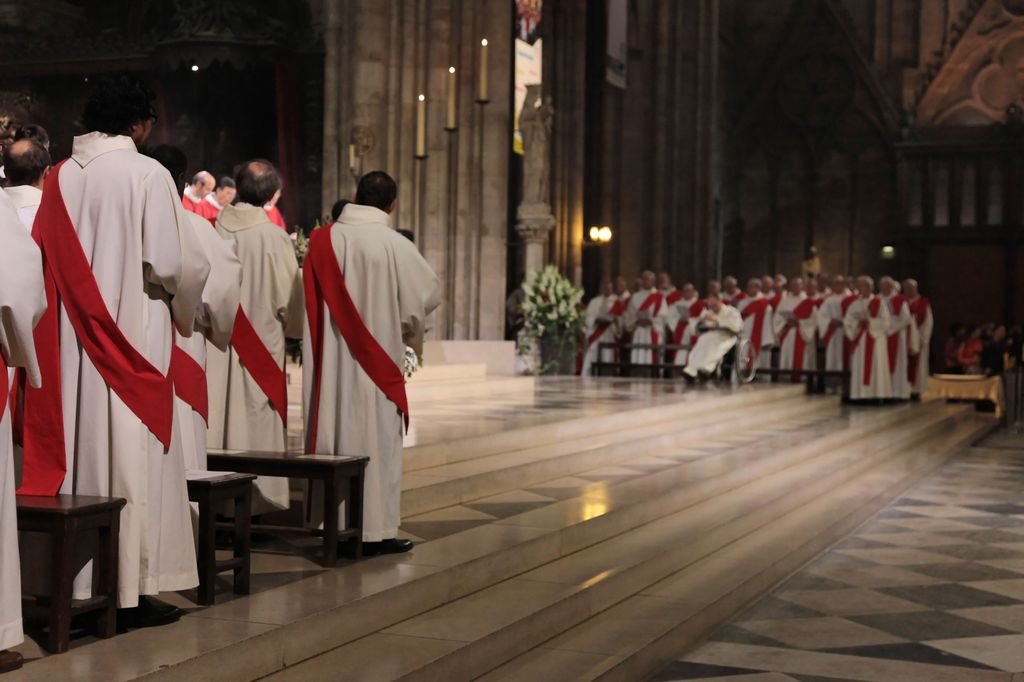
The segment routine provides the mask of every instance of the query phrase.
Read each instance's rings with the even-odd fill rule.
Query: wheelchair
[[[717,377],[719,382],[723,382],[727,380],[734,385],[751,383],[756,378],[757,362],[757,356],[750,340],[734,333],[732,348],[725,353],[712,375]],[[698,326],[698,332],[708,331],[711,329]]]

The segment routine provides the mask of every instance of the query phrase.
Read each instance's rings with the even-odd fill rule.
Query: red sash
[[[66,472],[60,372],[59,308],[63,307],[83,350],[106,384],[140,420],[167,450],[170,446],[173,418],[173,388],[170,380],[133,347],[120,330],[107,308],[63,200],[59,180],[62,163],[48,176],[32,235],[41,247],[48,307],[34,334],[44,386],[37,390],[26,384],[24,419],[24,477],[20,494],[53,495],[58,492]]]
[[[849,369],[850,357],[852,353],[853,345],[852,341],[846,337],[844,332],[843,341],[843,357],[844,369]],[[850,294],[841,300],[841,313],[844,320],[847,312],[851,304],[859,298],[859,294]]]
[[[797,327],[794,331],[796,335],[794,345],[793,366],[797,369],[803,369],[805,351],[807,343]],[[815,305],[813,299],[805,299],[792,311],[797,321],[809,319],[815,310]],[[798,376],[794,374],[794,381],[799,381]]]
[[[7,406],[10,387],[9,384],[8,367],[1,353],[0,355],[0,420],[2,420]]]
[[[707,308],[707,304],[705,300],[699,300],[690,306],[687,323],[691,319],[699,317]],[[676,331],[680,341],[681,341],[687,324],[682,324],[680,328]],[[690,341],[691,347],[696,344],[699,335],[692,335]]]
[[[285,371],[267,348],[240,305],[235,320],[231,340],[231,344],[236,353],[241,364],[266,396],[274,409],[280,416],[283,424],[287,425],[287,380]]]
[[[776,294],[768,298],[770,304],[773,310],[777,310],[781,301],[782,294]]]
[[[739,291],[729,302],[734,308],[740,302],[747,298],[747,294],[743,291]]]
[[[927,315],[930,304],[925,297],[919,297],[909,304],[910,311],[919,329],[927,319]],[[908,378],[912,386],[916,384],[918,375],[921,352],[916,353],[909,354],[908,372]]]
[[[393,403],[402,416],[407,430],[409,421],[409,410],[402,370],[380,345],[366,326],[348,291],[331,242],[331,224],[313,232],[309,240],[303,275],[306,298],[305,303],[311,338],[311,348],[314,358],[310,427],[307,434],[307,452],[314,452],[316,448],[322,365],[323,340],[326,321],[321,313],[324,302],[355,360],[382,393]]]
[[[174,387],[174,394],[186,403],[208,423],[208,390],[206,373],[194,358],[175,344],[172,348],[170,363],[168,372]]]
[[[874,336],[862,327],[851,343],[851,354],[860,342],[863,336],[865,338],[865,352],[864,365],[862,377],[862,382],[864,386],[869,386],[871,381],[875,343]],[[868,306],[869,315],[873,318],[878,316],[881,303],[881,299],[874,295]],[[843,304],[846,305],[845,299]]]
[[[764,318],[769,304],[767,299],[762,298],[750,301],[741,313],[741,318],[746,319],[753,315],[754,319],[752,325],[750,341],[755,355],[755,361],[758,357],[762,347]]]
[[[595,329],[587,340],[586,349],[599,340],[604,333],[611,326],[611,322],[599,322],[595,325]],[[608,316],[615,317],[620,316],[628,303],[628,299],[620,299],[615,302],[609,310]]]
[[[675,289],[665,297],[665,301],[669,306],[674,304],[683,298],[683,294],[681,290]]]
[[[664,301],[664,296],[661,292],[655,291],[648,296],[637,312],[653,309],[651,312],[651,318],[652,324],[649,328],[651,335],[651,344],[658,345],[660,341],[660,335],[656,327],[653,323],[653,320],[657,315],[660,310],[661,305]]]
[[[887,336],[887,346],[889,361],[890,371],[895,373],[898,356],[900,332],[897,332]],[[898,316],[901,312],[906,300],[904,296],[897,294],[889,299],[890,311],[893,316]]]

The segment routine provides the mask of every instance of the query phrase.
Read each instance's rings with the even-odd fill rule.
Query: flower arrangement
[[[576,287],[551,264],[539,272],[530,272],[522,287],[525,295],[521,305],[524,321],[524,336],[528,341],[539,340],[541,345],[542,366],[539,373],[546,373],[555,368],[564,370],[567,353],[575,354],[576,341],[583,327],[584,319],[579,310],[579,304],[584,294],[583,290]],[[531,343],[521,344],[520,352],[524,354],[531,351]]]
[[[410,379],[415,372],[423,365],[422,360],[411,347],[405,345],[403,357],[403,365],[402,369],[406,380]]]

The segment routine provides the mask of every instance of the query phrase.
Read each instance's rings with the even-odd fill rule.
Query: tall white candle
[[[356,145],[351,143],[349,145],[349,168],[353,170],[357,168],[357,164]]]
[[[482,102],[489,101],[488,92],[488,41],[485,37],[481,42],[479,66],[479,85],[478,100]]]
[[[424,94],[418,95],[417,109],[416,140],[415,155],[418,157],[426,157],[426,103]]]
[[[447,89],[447,116],[446,129],[454,131],[457,127],[457,95],[456,68],[452,66],[448,68]]]

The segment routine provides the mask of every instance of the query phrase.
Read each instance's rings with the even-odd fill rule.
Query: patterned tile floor
[[[658,672],[651,680],[713,680],[717,682],[805,682],[854,680],[885,682],[1002,680],[1024,682],[1024,436],[1005,431],[997,433],[933,473],[859,529],[711,635],[707,641]]]

